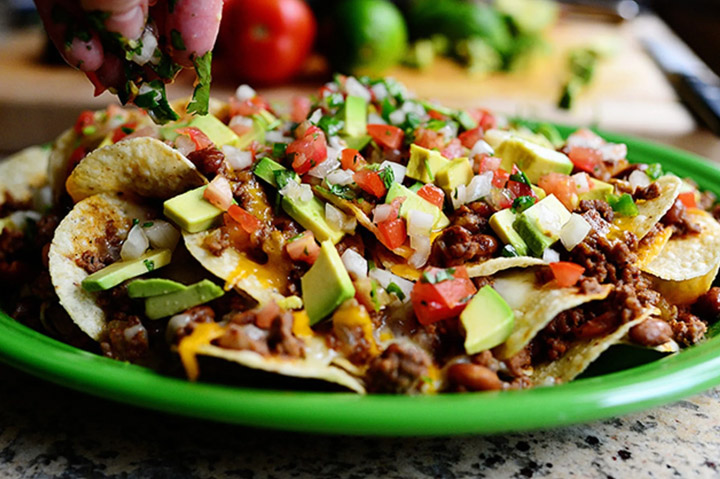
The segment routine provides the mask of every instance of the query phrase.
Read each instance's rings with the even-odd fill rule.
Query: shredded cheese
[[[265,265],[261,265],[249,259],[245,253],[240,253],[240,258],[235,269],[229,276],[224,287],[226,291],[230,290],[240,282],[247,279],[254,278],[263,288],[274,289],[279,292],[285,290],[287,285],[287,273],[285,268],[279,267],[269,262]]]
[[[199,323],[190,335],[183,338],[178,347],[178,351],[182,363],[184,367],[189,380],[193,381],[197,380],[199,373],[199,365],[197,359],[197,353],[200,347],[208,344],[224,334],[224,328],[216,323]]]

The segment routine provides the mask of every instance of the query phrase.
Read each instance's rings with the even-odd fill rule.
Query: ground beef
[[[634,265],[638,257],[631,251],[637,246],[632,235],[628,233],[624,241],[612,241],[592,231],[588,236],[569,253],[569,260],[580,265],[585,268],[584,276],[594,278],[601,283],[611,283],[616,284],[621,281],[630,282],[637,280],[641,275],[639,269]]]
[[[166,341],[170,344],[178,344],[182,338],[190,335],[198,324],[215,322],[215,313],[212,308],[206,305],[202,305],[193,307],[178,315],[173,316],[168,322],[166,326]]]
[[[654,243],[659,235],[665,231],[666,226],[660,222],[656,222],[653,226],[646,234],[638,243],[636,250],[641,251],[647,248]]]
[[[209,147],[193,151],[187,155],[188,160],[190,160],[202,174],[210,178],[214,177],[220,171],[224,164],[225,157],[222,151],[214,146]]]
[[[707,325],[698,317],[688,312],[679,312],[676,318],[671,319],[669,322],[673,332],[673,339],[681,345],[690,346],[702,340],[707,329]]]
[[[286,222],[286,217],[283,215],[274,215],[266,194],[264,190],[251,170],[243,170],[235,173],[230,182],[233,190],[233,194],[239,205],[244,209],[258,218],[272,218],[276,216],[283,219],[279,222]]]
[[[381,355],[371,361],[365,376],[368,392],[377,393],[384,393],[405,394],[419,391],[423,376],[427,375],[428,368],[432,363],[426,352],[414,347],[393,343],[386,348]]]
[[[101,349],[104,355],[111,358],[124,361],[136,362],[147,357],[150,351],[149,338],[148,332],[141,322],[138,316],[116,312],[111,314],[106,327],[106,332],[100,342]]]
[[[488,222],[490,217],[495,212],[493,208],[484,201],[476,201],[465,205],[463,205],[454,212],[450,219],[451,226],[457,225],[463,227],[472,234],[485,233],[489,231]]]
[[[216,344],[222,348],[240,350],[249,350],[264,355],[269,355],[269,350],[267,341],[268,335],[268,331],[257,327],[253,324],[240,325],[235,323],[230,323],[222,336],[216,340]]]
[[[294,335],[292,330],[294,318],[292,312],[288,311],[284,311],[273,319],[270,325],[267,341],[270,350],[280,355],[298,358],[305,357],[304,342]]]
[[[25,282],[30,277],[32,273],[30,252],[28,248],[27,240],[23,232],[4,228],[0,234],[0,285],[8,287],[12,287]]]
[[[455,225],[447,228],[439,235],[433,243],[430,260],[430,264],[441,267],[445,267],[462,265],[469,262],[473,262],[488,258],[493,257],[498,250],[499,246],[499,242],[495,237],[485,234],[472,234],[464,227]]]
[[[635,190],[632,197],[636,200],[651,200],[656,198],[660,196],[661,191],[657,183],[653,182],[648,185],[643,187],[638,186]]]
[[[104,236],[95,241],[96,252],[86,251],[82,253],[75,261],[76,264],[90,274],[99,270],[119,260],[122,241],[114,221],[111,220],[106,223]]]
[[[673,335],[673,331],[669,323],[661,319],[653,318],[649,318],[630,329],[629,334],[631,341],[644,346],[651,347],[657,346],[665,343],[671,340]]]
[[[278,310],[277,315],[273,318],[265,318],[268,325],[258,323],[258,311],[254,310],[230,313],[223,318],[230,322],[223,336],[216,341],[217,346],[229,349],[248,350],[265,355],[274,354],[292,357],[304,357],[304,343],[292,333],[293,319],[292,312]]]
[[[714,322],[720,318],[720,287],[715,286],[698,298],[696,302],[693,306],[693,313],[706,320]]]
[[[691,221],[687,213],[687,209],[680,199],[676,199],[676,200],[671,208],[660,221],[667,226],[672,227],[674,231],[674,235],[682,236],[690,234],[697,234],[701,231],[699,226]]]
[[[614,218],[614,212],[611,207],[606,201],[598,200],[582,200],[579,204],[577,210],[580,214],[592,211],[596,211],[601,218],[608,222],[612,222]]]
[[[341,241],[336,244],[336,248],[340,257],[348,249],[352,249],[359,254],[364,256],[365,251],[365,247],[363,239],[360,234],[355,234],[351,235],[345,235]]]
[[[215,256],[221,256],[224,250],[231,246],[230,238],[228,232],[222,228],[217,228],[208,234],[203,241],[203,247]]]

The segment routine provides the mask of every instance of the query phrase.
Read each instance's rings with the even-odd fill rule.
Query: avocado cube
[[[275,174],[276,171],[289,171],[284,166],[269,158],[265,157],[257,162],[253,170],[254,174],[272,186],[277,188],[278,187]],[[295,173],[294,177],[296,181],[300,182],[300,178]]]
[[[84,289],[89,292],[93,292],[107,290],[119,284],[128,279],[148,273],[164,266],[170,263],[172,252],[168,249],[161,249],[159,250],[151,250],[139,257],[133,260],[123,261],[118,261],[86,277],[81,284]]]
[[[544,147],[519,138],[512,138],[503,142],[497,149],[495,153],[498,157],[502,158],[501,167],[507,171],[511,171],[514,164],[526,174],[531,183],[537,184],[538,180],[544,175],[553,172],[568,174],[572,172],[573,164],[567,156],[550,148]]]
[[[429,202],[417,194],[406,187],[398,183],[393,183],[387,193],[385,202],[390,203],[396,198],[401,197],[405,197],[399,211],[399,215],[407,220],[409,215],[410,211],[415,210],[431,214],[435,219],[433,226],[434,231],[439,230],[449,225],[449,220],[445,214],[435,205]]]
[[[508,208],[497,212],[492,215],[489,222],[492,229],[505,244],[510,244],[520,256],[524,256],[528,254],[528,250],[527,245],[520,235],[515,230],[513,226],[516,216],[510,208]]]
[[[614,193],[614,186],[610,184],[593,178],[589,178],[590,190],[582,193],[578,193],[578,197],[579,201],[586,200],[601,200],[605,201],[607,196],[608,195]]]
[[[305,275],[301,279],[302,295],[306,311],[310,319],[310,324],[314,325],[329,315],[346,300],[355,296],[355,289],[342,261],[335,247],[331,241],[322,241],[319,255],[315,262]]]
[[[408,162],[406,173],[407,177],[415,179],[424,183],[433,183],[438,172],[449,165],[451,161],[442,156],[440,152],[421,147],[415,144],[410,144],[410,158]]]
[[[358,137],[366,134],[367,128],[368,105],[366,100],[360,97],[349,95],[346,99],[344,109],[344,133],[351,137]]]
[[[160,278],[151,278],[149,279],[140,279],[130,282],[127,286],[128,296],[131,298],[144,298],[154,296],[185,290],[187,287],[180,283],[171,280]]]
[[[204,199],[203,194],[207,186],[203,186],[166,200],[163,205],[164,215],[186,231],[193,233],[206,230],[213,226],[223,213],[223,211]]]
[[[146,298],[145,303],[145,314],[147,318],[153,320],[174,315],[195,306],[205,303],[224,295],[223,289],[209,280],[206,279],[189,286],[182,290],[170,293]]]
[[[514,326],[514,313],[504,299],[491,286],[486,285],[477,292],[460,315],[460,319],[466,334],[464,345],[467,354],[472,355],[492,348],[504,342],[512,333]]]
[[[512,138],[513,134],[509,131],[497,129],[488,129],[484,134],[483,138],[493,149],[497,149],[503,142]]]
[[[558,240],[562,227],[569,221],[571,214],[555,196],[551,194],[518,215],[513,224],[514,228],[527,245],[530,251],[537,256],[541,256],[544,250]]]
[[[331,227],[327,222],[325,218],[325,208],[324,203],[315,197],[306,202],[296,201],[283,196],[282,203],[282,207],[286,212],[290,216],[302,226],[312,232],[318,241],[324,241],[329,240],[334,244],[338,243],[344,235],[344,233]]]
[[[535,185],[531,185],[531,188],[539,200],[544,199],[547,195],[547,194],[544,189],[540,187]]]
[[[219,148],[227,144],[235,146],[239,139],[238,135],[231,129],[215,116],[211,115],[197,116],[188,122],[177,123],[161,128],[161,134],[164,139],[173,141],[178,137],[177,129],[185,127],[193,127],[197,128],[201,131]]]
[[[346,143],[348,148],[355,149],[359,151],[362,151],[372,139],[369,135],[362,135],[353,137],[345,135],[341,135],[343,139],[344,139]]]
[[[474,174],[472,167],[468,158],[457,158],[450,161],[449,165],[439,171],[436,176],[435,180],[436,184],[444,190],[446,194],[450,195],[459,185],[467,185],[471,180]]]

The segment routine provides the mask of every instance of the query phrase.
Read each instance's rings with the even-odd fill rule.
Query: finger
[[[84,10],[89,11],[102,11],[110,14],[104,22],[108,31],[117,33],[129,39],[134,40],[139,38],[143,32],[147,21],[148,9],[148,0],[81,0],[81,4]]]
[[[216,41],[222,13],[223,0],[178,0],[167,2],[158,2],[156,9],[166,9],[166,15],[163,32],[166,36],[169,51],[174,61],[181,65],[188,67],[193,66],[192,59],[203,55],[212,49]]]
[[[105,87],[110,88],[121,89],[125,83],[126,79],[123,62],[120,58],[111,53],[108,53],[102,66],[95,72],[98,82]]]
[[[86,29],[82,21],[82,14],[78,9],[76,3],[68,0],[36,0],[37,9],[50,39],[64,58],[70,65],[85,71],[95,71],[102,65],[104,57],[103,48],[97,35]]]

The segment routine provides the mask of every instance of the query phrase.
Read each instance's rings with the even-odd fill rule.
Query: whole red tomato
[[[299,71],[310,52],[316,35],[317,25],[312,12],[307,4],[301,0],[225,0],[222,21],[219,34],[219,41],[230,64],[230,68],[239,78],[256,83],[278,83],[291,77]]]

